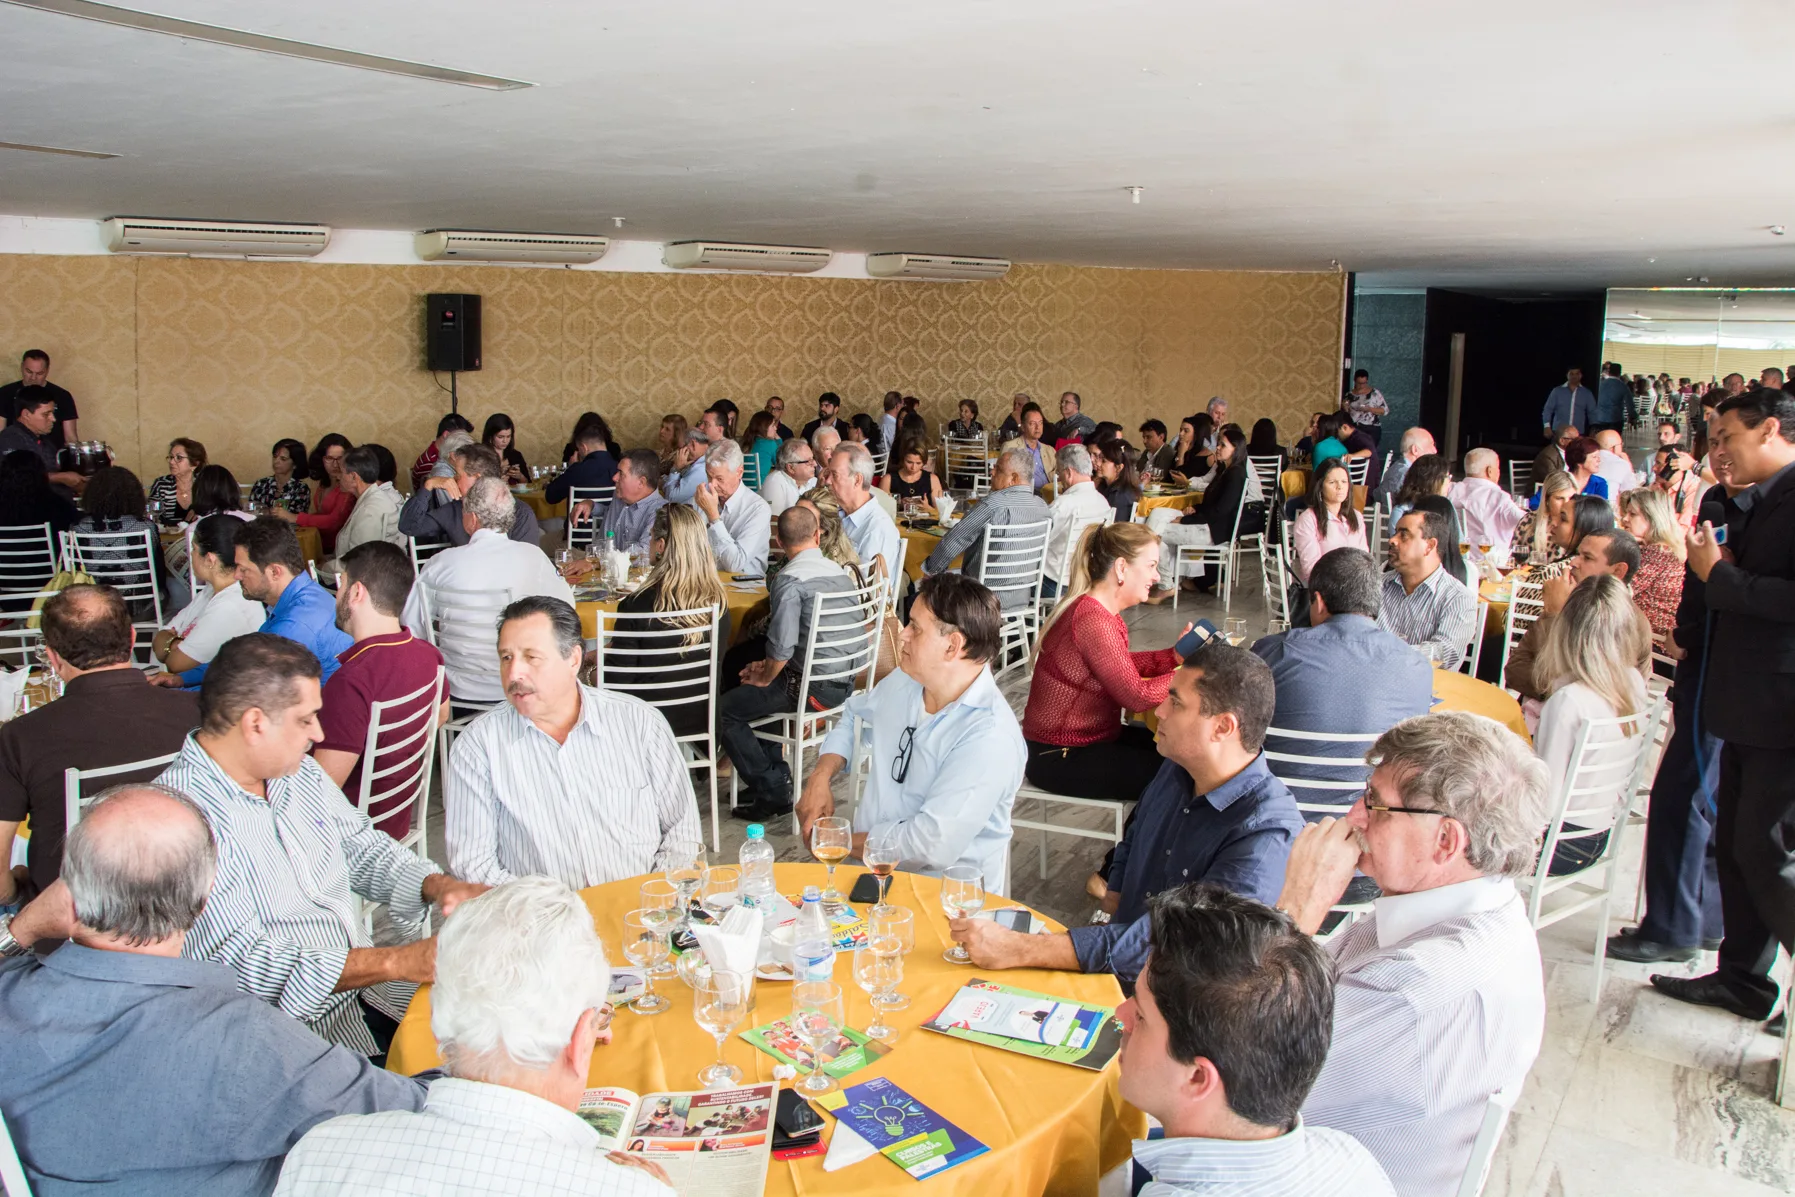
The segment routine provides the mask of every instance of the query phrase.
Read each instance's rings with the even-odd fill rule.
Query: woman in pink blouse
[[[1315,472],[1304,509],[1299,513],[1292,527],[1292,543],[1295,553],[1294,574],[1305,586],[1312,567],[1324,554],[1336,548],[1351,547],[1369,551],[1366,523],[1352,506],[1350,476],[1342,459],[1335,458],[1324,462]]]

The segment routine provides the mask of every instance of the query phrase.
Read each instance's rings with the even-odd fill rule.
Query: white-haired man
[[[1379,500],[1393,496],[1399,491],[1409,469],[1415,460],[1422,456],[1431,455],[1437,452],[1432,433],[1424,427],[1414,426],[1405,430],[1399,441],[1397,453],[1373,490],[1373,500]]]
[[[571,587],[539,548],[507,538],[519,506],[501,477],[476,479],[461,503],[468,543],[436,553],[421,569],[406,603],[401,622],[415,636],[436,642],[431,626],[461,594],[472,592],[505,593],[500,604],[535,594],[574,603]],[[450,693],[455,702],[492,703],[503,697],[494,656],[485,643],[463,647],[464,639],[459,636],[442,645]],[[480,630],[481,639],[492,630],[490,623]]]
[[[1548,770],[1524,741],[1489,718],[1453,711],[1407,719],[1381,736],[1366,757],[1374,767],[1365,792],[1343,819],[1325,818],[1304,828],[1293,845],[1278,906],[1305,932],[1315,933],[1358,869],[1382,887],[1371,914],[1328,942],[1337,981],[1332,1047],[1302,1110],[1305,1124],[1348,1131],[1373,1153],[1402,1197],[1455,1191],[1491,1095],[1523,1080],[1537,1055],[1543,1034],[1545,1000],[1539,947],[1512,879],[1532,873],[1547,806]]]
[[[1220,429],[1228,422],[1229,403],[1220,396],[1213,396],[1204,409],[1214,422],[1210,432],[1204,442],[1204,450],[1212,451],[1217,447]]]
[[[743,486],[744,458],[740,443],[727,439],[712,444],[706,454],[708,480],[698,487],[691,502],[707,520],[709,542],[719,569],[745,575],[765,575],[770,545],[770,506],[760,495]]]
[[[888,573],[895,568],[901,539],[894,521],[873,498],[874,465],[870,453],[862,443],[840,444],[829,458],[829,467],[822,481],[839,502],[843,528],[856,550],[863,566],[870,568],[875,556],[882,561]]]
[[[547,877],[519,878],[465,903],[440,932],[430,1024],[449,1075],[434,1082],[422,1110],[339,1117],[317,1126],[289,1153],[275,1192],[282,1197],[336,1197],[407,1192],[630,1195],[671,1194],[665,1171],[649,1160],[603,1149],[595,1129],[575,1113],[587,1082],[596,1046],[610,1042],[609,965],[587,908],[575,891]]]
[[[1465,478],[1450,487],[1448,497],[1460,515],[1462,537],[1481,558],[1480,545],[1489,545],[1496,556],[1505,558],[1524,510],[1501,485],[1501,459],[1492,449],[1478,447],[1469,451],[1464,458]]]
[[[817,464],[819,457],[808,443],[799,439],[792,438],[782,441],[776,455],[775,468],[763,482],[759,492],[761,498],[767,502],[770,517],[775,517],[794,504],[817,484],[818,476]]]
[[[1050,509],[1033,490],[1030,480],[1034,457],[1023,447],[1004,448],[992,470],[991,491],[949,530],[922,565],[925,576],[941,573],[951,568],[956,558],[963,558],[963,573],[977,579],[984,554],[987,528],[1047,523]],[[1037,600],[1032,586],[991,585],[1005,611],[1019,609]]]
[[[817,463],[827,463],[834,451],[842,442],[842,435],[838,428],[833,426],[819,427],[805,439],[811,446]]]
[[[1084,444],[1067,444],[1058,454],[1056,464],[1057,494],[1048,511],[1052,524],[1045,565],[1044,598],[1054,599],[1069,579],[1071,555],[1077,548],[1071,541],[1074,530],[1103,522],[1112,510],[1108,500],[1094,487],[1090,452]]]

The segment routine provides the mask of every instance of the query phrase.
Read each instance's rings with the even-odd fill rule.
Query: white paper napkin
[[[720,925],[693,924],[691,928],[705,959],[713,970],[732,972],[744,977],[753,977],[759,948],[762,917],[758,910],[737,906],[730,909]]]
[[[938,521],[944,522],[950,519],[955,506],[955,500],[944,493],[937,500]]]
[[[18,670],[0,670],[0,722],[10,719],[16,713],[19,697],[26,685],[29,677],[29,668],[22,668]]]

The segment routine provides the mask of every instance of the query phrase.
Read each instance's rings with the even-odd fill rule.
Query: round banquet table
[[[989,1151],[944,1173],[946,1189],[970,1195],[1093,1194],[1102,1173],[1130,1158],[1132,1138],[1145,1136],[1145,1116],[1121,1102],[1116,1061],[1097,1073],[919,1030],[977,970],[945,963],[940,954],[951,944],[939,902],[939,878],[898,872],[891,885],[891,900],[916,913],[916,949],[906,960],[901,991],[913,999],[909,1008],[889,1017],[901,1034],[891,1053],[844,1079],[847,1086],[883,1075],[988,1146]],[[715,1059],[714,1040],[693,1022],[691,989],[675,978],[655,986],[673,1001],[667,1012],[647,1017],[619,1007],[614,1020],[612,1042],[594,1052],[590,1084],[628,1087],[638,1092],[696,1089],[698,1070]],[[916,1181],[881,1156],[826,1174],[821,1155],[768,1163],[766,1194],[916,1194]],[[1000,975],[1005,984],[1108,1007],[1121,1003],[1120,989],[1112,976],[1016,969]],[[407,1076],[440,1064],[430,1027],[429,986],[420,987],[391,1044],[387,1067]],[[618,960],[622,918],[637,902],[641,877],[582,890],[608,954]],[[734,1034],[725,1046],[725,1059],[743,1070],[746,1083],[773,1081],[775,1061]],[[756,981],[752,1026],[789,1014],[788,984]],[[852,956],[837,959],[835,977],[843,986],[848,1020],[859,1029],[872,1018],[867,995],[848,980]],[[790,893],[825,879],[821,864],[779,863],[774,866],[779,892]],[[837,878],[844,892],[860,871],[848,867]]]
[[[900,533],[907,546],[905,552],[905,572],[911,580],[920,583],[923,576],[923,563],[939,544],[943,535],[940,530],[927,530],[900,524]],[[960,559],[956,558],[950,565],[960,565]]]
[[[725,605],[729,616],[731,643],[740,637],[741,630],[754,610],[768,600],[768,591],[763,583],[737,584],[732,581],[734,575],[728,571],[719,571],[718,577],[725,591]],[[575,606],[581,620],[583,637],[588,640],[595,640],[598,635],[598,616],[601,611],[617,612],[620,598],[578,601]]]
[[[1440,700],[1434,710],[1464,711],[1488,717],[1502,724],[1530,743],[1531,738],[1518,701],[1501,688],[1457,671],[1436,669],[1434,673],[1434,696]]]
[[[1504,631],[1509,607],[1512,599],[1512,583],[1514,577],[1525,576],[1524,571],[1518,571],[1509,578],[1500,580],[1483,579],[1479,584],[1479,598],[1490,602],[1485,627],[1486,634],[1494,633],[1499,634]]]
[[[562,518],[565,514],[566,505],[564,501],[552,504],[547,501],[543,489],[538,487],[529,487],[522,490],[512,490],[514,497],[531,508],[539,520],[545,520]]]
[[[1142,497],[1137,503],[1137,516],[1144,519],[1148,512],[1157,508],[1168,507],[1187,509],[1201,505],[1203,501],[1203,492],[1191,491],[1176,492]]]
[[[1280,485],[1286,499],[1299,497],[1307,494],[1310,485],[1311,471],[1309,467],[1293,467],[1285,470],[1280,477]]]

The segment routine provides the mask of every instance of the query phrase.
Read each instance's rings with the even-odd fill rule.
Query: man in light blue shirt
[[[669,502],[690,503],[698,488],[707,478],[705,454],[711,443],[702,423],[699,427],[688,430],[684,441],[675,454],[673,466],[664,483],[662,493]],[[705,420],[711,419],[715,414],[706,412]]]
[[[1013,799],[1022,782],[1026,748],[1020,728],[988,667],[998,651],[1002,616],[994,593],[965,575],[948,573],[924,579],[902,634],[901,665],[870,691],[850,698],[806,782],[797,811],[804,838],[817,819],[834,814],[831,781],[852,755],[857,733],[871,738],[871,766],[867,788],[854,810],[853,852],[861,855],[869,839],[897,847],[901,869],[937,876],[956,863],[980,869],[988,892],[1006,890]]]
[[[608,538],[618,551],[648,550],[656,512],[668,501],[659,493],[661,474],[659,462],[652,450],[638,449],[627,452],[617,466],[614,497],[606,506],[598,539],[601,544]]]
[[[705,458],[709,478],[694,494],[693,503],[706,520],[708,540],[718,569],[746,576],[766,574],[771,536],[769,503],[743,484],[744,456],[738,442],[726,439],[711,445]]]
[[[888,576],[896,569],[901,537],[893,520],[872,497],[873,461],[864,445],[849,442],[839,445],[831,456],[823,483],[839,502],[844,531],[854,546],[863,567],[870,570],[875,556],[884,562]]]
[[[1565,383],[1552,389],[1542,410],[1541,425],[1545,435],[1549,437],[1556,426],[1569,424],[1587,432],[1595,415],[1595,396],[1582,384],[1582,371],[1574,366],[1567,373]]]

